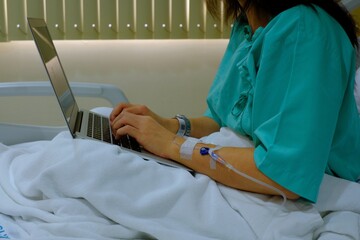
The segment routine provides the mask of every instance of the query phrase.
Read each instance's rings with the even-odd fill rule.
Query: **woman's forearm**
[[[191,125],[191,136],[195,138],[199,138],[210,135],[210,134],[220,130],[220,126],[217,123],[217,122],[212,119],[208,117],[200,117],[198,118],[194,118],[190,119]]]
[[[255,182],[245,177],[241,176],[234,171],[229,169],[227,166],[217,163],[215,170],[210,167],[210,155],[200,155],[200,147],[208,147],[212,148],[216,146],[203,144],[201,143],[197,144],[193,152],[191,160],[185,160],[180,158],[180,148],[185,140],[183,138],[177,137],[172,146],[169,157],[170,158],[193,169],[197,172],[207,175],[216,181],[230,187],[251,192],[274,195],[279,195],[279,193],[270,188]],[[287,199],[298,199],[297,195],[289,191],[273,181],[258,170],[254,160],[254,148],[225,147],[215,152],[221,157],[239,171],[279,190],[286,195]]]

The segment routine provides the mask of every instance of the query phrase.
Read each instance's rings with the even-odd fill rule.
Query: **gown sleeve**
[[[320,26],[312,26],[313,32],[308,32],[306,22],[279,21],[283,24],[275,24],[270,33],[264,39],[262,52],[254,92],[253,115],[253,137],[255,144],[254,158],[258,169],[274,181],[301,196],[313,202],[317,200],[317,194],[326,168],[338,117],[345,91],[347,87],[351,62],[351,46],[347,52],[339,46],[350,46],[345,37],[339,43],[336,36],[323,32]]]

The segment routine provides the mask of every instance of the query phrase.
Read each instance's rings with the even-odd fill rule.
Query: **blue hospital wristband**
[[[180,136],[190,136],[191,129],[191,125],[190,121],[187,117],[183,115],[178,114],[174,117],[178,120],[179,124],[179,128],[177,132],[177,135]]]

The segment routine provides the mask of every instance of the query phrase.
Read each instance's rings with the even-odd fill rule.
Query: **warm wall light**
[[[220,21],[213,20],[206,11],[206,0],[117,0],[107,1],[96,0],[90,1],[78,0],[0,0],[0,41],[17,40],[22,40],[30,38],[27,28],[26,17],[40,17],[45,19],[51,27],[49,28],[55,39],[117,39],[156,38],[168,38],[172,39],[187,38],[227,38],[230,32],[231,26],[227,26],[224,21],[224,0],[220,0]],[[360,0],[343,0],[342,2],[350,11],[360,6]]]
[[[8,28],[15,25],[19,29],[26,32],[26,16],[44,18],[49,25],[50,32],[54,34],[54,39],[73,39],[92,38],[96,39],[109,38],[136,38],[139,36],[146,36],[146,38],[182,38],[189,38],[190,24],[194,26],[198,24],[198,28],[205,28],[206,24],[205,14],[206,10],[205,4],[205,0],[122,0],[104,1],[96,0],[92,1],[78,0],[41,0],[37,1],[25,0],[0,0],[0,41],[24,39],[29,39],[28,34],[13,36],[9,36]],[[202,16],[203,20],[190,23],[191,14]],[[215,26],[221,27],[220,22]],[[126,26],[126,28],[121,28],[121,26]],[[146,7],[142,6],[146,3]],[[173,20],[175,16],[177,20]],[[11,34],[16,31],[11,31]],[[223,37],[219,35],[218,38]]]

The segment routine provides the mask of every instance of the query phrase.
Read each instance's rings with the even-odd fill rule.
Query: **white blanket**
[[[360,185],[326,176],[321,190],[318,204],[315,206],[302,200],[288,202],[282,207],[282,198],[248,193],[225,187],[200,174],[193,176],[188,171],[162,166],[153,162],[145,161],[133,154],[121,152],[118,147],[88,140],[73,140],[68,133],[60,133],[53,141],[36,142],[9,147],[0,144],[0,238],[21,239],[169,239],[174,240],[195,239],[243,239],[247,240],[258,239],[359,239],[360,205]],[[212,142],[240,145],[250,144],[224,128],[218,133],[207,139]]]

